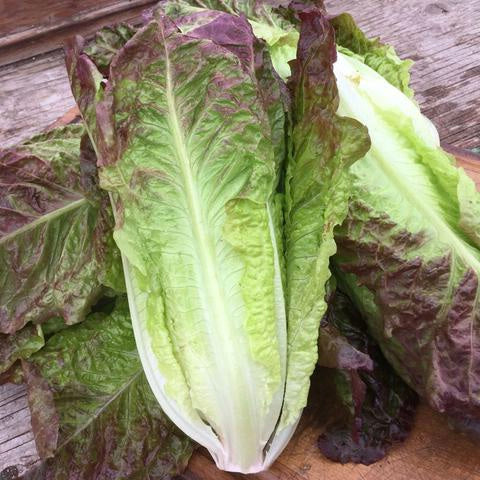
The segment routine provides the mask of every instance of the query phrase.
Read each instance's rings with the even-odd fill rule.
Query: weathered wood
[[[70,27],[75,24],[112,13],[130,9],[137,6],[144,6],[150,0],[82,0],[82,2],[73,2],[69,0],[47,0],[40,2],[36,0],[3,0],[0,7],[0,47],[11,44],[44,34],[63,27]]]
[[[30,424],[30,415],[27,403],[25,391],[25,387],[9,384],[0,387],[0,479],[2,470],[9,468],[20,475],[24,473],[34,464],[38,461],[38,457]]]
[[[35,133],[41,131],[62,115],[66,111],[75,105],[71,92],[64,63],[62,51],[56,51],[50,54],[39,57],[33,60],[19,62],[0,69],[0,144],[3,148],[30,137]]]
[[[24,1],[12,0],[4,0],[0,5],[0,66],[24,59],[60,48],[68,37],[77,34],[89,37],[102,26],[117,23],[122,21],[137,22],[143,9],[157,3],[151,0],[84,0],[80,2],[73,2],[69,0],[49,0],[45,2],[39,2],[35,0]]]

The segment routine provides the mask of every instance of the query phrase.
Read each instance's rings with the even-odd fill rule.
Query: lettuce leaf
[[[39,135],[22,145],[0,153],[0,262],[5,268],[0,269],[0,333],[9,334],[19,331],[29,322],[41,323],[55,316],[61,316],[68,325],[82,321],[90,307],[102,294],[105,285],[116,288],[122,284],[121,268],[118,254],[112,239],[113,220],[107,196],[98,189],[94,159],[80,155],[80,141],[84,128],[80,125],[72,125]]]
[[[293,96],[291,144],[285,179],[285,218],[288,337],[287,383],[281,425],[287,425],[295,419],[306,404],[309,386],[309,380],[317,360],[317,338],[321,319],[326,309],[325,286],[330,276],[329,260],[336,250],[333,232],[335,227],[342,223],[347,213],[350,184],[347,170],[350,165],[365,154],[369,147],[369,139],[366,129],[357,121],[335,115],[339,101],[333,70],[336,53],[333,30],[324,14],[317,7],[303,7],[298,13],[301,23],[297,57],[292,66],[292,77],[289,84]]]
[[[18,360],[25,359],[43,347],[44,343],[44,337],[42,329],[40,325],[29,324],[13,334],[0,334],[0,375],[6,371]]]
[[[162,411],[148,385],[136,348],[126,299],[119,298],[112,314],[97,313],[89,315],[86,321],[56,334],[49,339],[45,347],[23,364],[23,372],[28,391],[28,400],[32,416],[32,424],[39,453],[43,460],[42,464],[26,475],[26,479],[59,480],[68,478],[151,479],[165,479],[182,472],[192,452],[192,442],[179,432]]]
[[[326,430],[318,438],[318,445],[323,454],[329,459],[343,463],[354,462],[368,465],[384,457],[393,444],[403,441],[408,434],[413,424],[417,395],[394,372],[385,359],[375,341],[368,335],[364,321],[347,296],[337,290],[329,301],[327,313],[322,321],[319,339],[319,369],[316,373],[317,384],[315,388],[321,393],[321,397],[320,420]]]
[[[329,19],[335,31],[336,39],[338,49],[344,54],[356,57],[368,66],[373,69],[395,87],[403,92],[408,98],[413,98],[414,92],[409,86],[410,78],[409,70],[413,63],[411,60],[401,60],[396,53],[394,47],[382,43],[377,39],[369,39],[355,23],[353,18],[348,12]]]
[[[363,313],[371,332],[379,343],[386,357],[403,379],[436,409],[462,419],[480,417],[480,324],[479,289],[480,259],[479,217],[480,199],[473,182],[440,147],[437,131],[408,97],[409,89],[394,79],[405,79],[405,64],[395,59],[392,50],[364,41],[351,21],[337,21],[338,40],[347,39],[335,68],[340,97],[339,113],[356,118],[368,127],[372,141],[372,148],[366,157],[351,167],[353,184],[351,204],[346,222],[335,232],[339,248],[335,261],[340,285],[346,290]],[[349,54],[344,48],[354,49]]]
[[[281,78],[286,79],[290,74],[289,61],[295,59],[299,34],[294,24],[285,17],[285,13],[291,11],[286,7],[290,4],[289,0],[260,1],[240,0],[192,0],[188,1],[180,0],[166,0],[160,4],[167,14],[173,18],[190,14],[197,15],[202,12],[207,12],[211,15],[216,15],[220,12],[247,18],[256,37],[263,40],[268,44],[268,48],[272,63]],[[315,2],[318,9],[322,8],[323,2]]]

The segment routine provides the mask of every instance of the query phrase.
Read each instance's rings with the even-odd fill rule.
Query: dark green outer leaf
[[[127,304],[123,298],[111,315],[93,314],[82,324],[69,328],[53,336],[42,350],[33,356],[25,371],[32,414],[32,424],[40,453],[46,449],[47,456],[53,453],[54,457],[45,461],[42,466],[25,478],[42,480],[147,479],[167,479],[183,470],[192,452],[192,443],[165,417],[149,387],[137,354]],[[58,414],[58,443],[54,449],[55,420]],[[55,409],[51,408],[48,394],[53,395]]]
[[[111,237],[113,222],[107,196],[98,190],[95,163],[95,159],[87,156],[80,158],[80,139],[84,128],[80,125],[72,125],[37,136],[22,146],[0,153],[0,182],[3,186],[0,192],[0,264],[6,266],[0,270],[0,333],[14,333],[31,321],[38,324],[54,316],[62,316],[68,325],[82,320],[92,304],[98,299],[102,292],[102,282],[116,288],[121,282],[117,278],[120,271],[119,258]]]

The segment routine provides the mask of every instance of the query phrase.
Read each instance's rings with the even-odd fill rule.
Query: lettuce
[[[366,39],[348,16],[334,20],[341,51],[335,70],[340,96],[339,113],[357,118],[369,128],[373,147],[365,157],[350,168],[353,182],[351,203],[346,221],[336,232],[338,251],[335,262],[338,279],[364,314],[371,332],[378,341],[387,359],[404,379],[437,410],[459,418],[478,418],[480,414],[480,334],[479,299],[480,249],[479,227],[480,197],[473,182],[440,147],[437,131],[409,97],[408,65],[396,57],[393,50]]]
[[[325,286],[330,276],[329,259],[336,251],[334,228],[342,223],[347,213],[350,186],[348,167],[367,152],[370,145],[367,130],[358,121],[336,115],[339,99],[333,69],[336,53],[333,30],[325,16],[316,7],[303,7],[298,13],[300,21],[300,34],[296,60],[292,63],[292,76],[289,83],[292,94],[292,126],[290,152],[285,175],[285,199],[286,289],[288,328],[288,361],[286,390],[281,423],[289,424],[306,404],[310,384],[309,380],[317,360],[317,339],[321,319],[326,310]]]
[[[392,47],[366,37],[347,13],[329,20],[335,31],[338,57],[334,69],[339,95],[338,115],[356,119],[367,127],[372,141],[372,147],[365,157],[350,167],[352,190],[348,216],[343,225],[335,230],[338,252],[334,259],[335,273],[343,289],[347,291],[366,319],[369,329],[379,343],[386,357],[403,379],[435,408],[456,418],[467,418],[469,422],[480,416],[480,361],[478,287],[480,260],[479,214],[480,197],[473,182],[462,169],[456,168],[454,159],[441,149],[438,134],[432,123],[420,113],[409,84],[411,60],[401,61]],[[282,75],[289,74],[289,63],[295,58],[294,49],[285,49],[275,66]],[[255,28],[273,50],[276,39],[266,21],[264,26]],[[298,28],[298,23],[291,15],[287,18]]]
[[[392,445],[402,441],[407,437],[413,425],[418,397],[393,370],[382,354],[378,345],[368,333],[362,316],[343,292],[337,290],[329,296],[327,313],[322,321],[319,338],[319,357],[315,388],[318,392],[319,416],[320,423],[325,426],[318,440],[318,445],[322,453],[329,459],[343,463],[354,462],[368,465],[383,458]]]
[[[208,448],[221,468],[249,472],[263,469],[263,450],[274,431],[282,404],[286,361],[286,324],[277,238],[274,199],[278,172],[268,115],[264,108],[251,59],[242,57],[207,38],[212,32],[197,32],[199,39],[181,34],[170,20],[159,17],[138,31],[113,58],[105,91],[98,86],[101,75],[89,57],[78,51],[69,67],[88,79],[73,84],[99,156],[101,186],[110,192],[117,226],[113,236],[122,253],[130,307],[137,344],[148,380],[164,411],[191,437]],[[254,39],[246,22],[233,16],[252,48]],[[96,106],[83,99],[98,99]],[[226,31],[219,24],[218,35]]]
[[[39,325],[27,324],[24,328],[12,334],[0,334],[0,374],[5,372],[18,360],[27,358],[44,346],[44,334],[41,326]]]

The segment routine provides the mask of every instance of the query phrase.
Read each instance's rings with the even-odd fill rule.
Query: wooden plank
[[[21,475],[30,469],[38,460],[34,439],[30,424],[30,416],[24,386],[8,384],[0,387],[0,479],[7,478],[16,478],[13,474]],[[8,470],[11,476],[7,477],[2,471]]]
[[[149,0],[83,0],[79,2],[73,2],[69,0],[45,0],[41,2],[37,0],[3,0],[0,15],[0,47],[13,44],[31,38],[49,33],[60,28],[71,27],[76,24],[84,22],[113,13],[119,12],[150,3]]]
[[[69,109],[75,105],[71,92],[65,67],[62,51],[58,51],[39,57],[32,61],[22,61],[0,69],[0,141],[3,148],[28,138],[44,129]]]
[[[45,0],[41,2],[37,0],[3,0],[0,15],[0,47],[13,44],[24,40],[51,32],[60,28],[68,27],[106,15],[123,11],[148,4],[150,0],[83,0],[79,2],[73,2],[69,0]]]
[[[0,66],[28,58],[60,48],[68,37],[78,34],[89,38],[99,29],[104,26],[121,22],[139,23],[142,11],[147,7],[154,5],[157,2],[150,0],[126,0],[111,2],[89,0],[85,2],[72,2],[64,0],[50,0],[55,6],[52,11],[46,10],[44,6],[40,9],[36,7],[36,12],[49,13],[46,18],[30,17],[28,12],[22,8],[19,12],[10,13],[6,18],[10,21],[14,20],[25,21],[24,17],[31,23],[29,28],[4,35],[0,34]],[[16,5],[24,5],[16,0],[7,0]],[[4,24],[4,28],[12,27]]]

